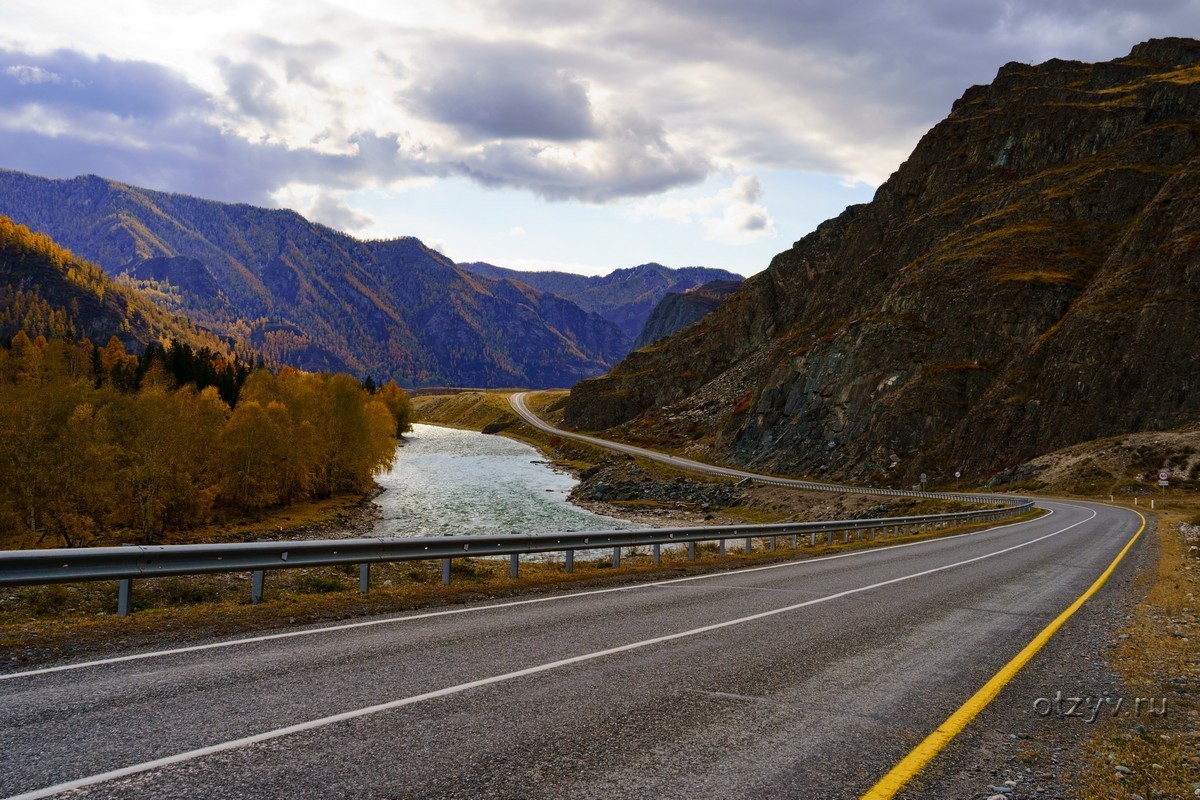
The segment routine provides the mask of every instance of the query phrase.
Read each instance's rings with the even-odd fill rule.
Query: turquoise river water
[[[384,514],[373,534],[377,536],[409,536],[555,532],[562,531],[630,529],[632,524],[571,505],[566,497],[576,482],[572,476],[549,469],[536,449],[506,438],[453,429],[417,424],[398,450],[392,470],[376,478],[385,491],[376,499]]]

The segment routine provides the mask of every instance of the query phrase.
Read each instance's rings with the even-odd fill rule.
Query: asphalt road
[[[527,392],[519,392],[510,395],[510,405],[525,422],[545,432],[595,445],[626,454],[639,456],[666,464],[706,474],[740,479],[751,478],[763,478],[762,474],[713,465],[632,445],[610,441],[587,435],[556,428],[540,418],[529,409],[526,400]],[[799,486],[834,489],[838,489],[838,485],[779,479],[783,482]]]
[[[853,485],[808,481],[770,475],[710,464],[629,444],[611,441],[588,435],[556,428],[532,412],[526,401],[527,392],[518,392],[509,396],[510,407],[528,424],[550,434],[583,442],[618,452],[641,457],[679,468],[704,474],[739,479],[745,479],[808,490],[839,492],[855,492],[897,496],[920,496],[972,500],[980,496],[953,492],[933,493],[909,490],[883,489]]]
[[[598,591],[564,592],[262,637],[245,643],[58,670],[0,676],[0,796],[17,796],[59,785],[73,797],[543,798],[857,797],[942,721],[1092,583],[1137,530],[1141,520],[1131,512],[1096,504],[1046,502],[1051,513],[1034,520],[970,534],[820,559]]]

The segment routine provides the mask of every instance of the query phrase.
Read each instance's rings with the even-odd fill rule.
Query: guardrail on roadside
[[[359,591],[368,591],[371,563],[425,560],[441,560],[443,583],[449,583],[452,558],[510,555],[510,576],[517,577],[520,556],[563,551],[566,571],[572,572],[576,551],[612,548],[613,567],[619,567],[622,548],[651,546],[654,564],[659,564],[662,545],[687,544],[689,559],[696,559],[696,542],[718,541],[720,556],[725,554],[725,540],[743,538],[746,553],[752,551],[752,539],[769,537],[768,549],[775,550],[779,536],[791,536],[793,549],[805,535],[813,546],[821,534],[831,545],[839,532],[847,543],[852,532],[857,540],[906,536],[949,527],[996,521],[1020,515],[1034,505],[1030,499],[1004,507],[919,516],[794,523],[551,533],[261,542],[225,544],[134,546],[12,551],[0,552],[0,585],[34,585],[102,580],[119,580],[118,614],[129,614],[132,579],[213,573],[252,572],[251,602],[262,601],[266,570],[359,564]]]

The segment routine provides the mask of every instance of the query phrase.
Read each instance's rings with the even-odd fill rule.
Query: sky
[[[483,261],[518,269],[560,269],[594,275],[655,260],[672,267],[704,265],[753,275],[792,243],[851,204],[865,202],[970,85],[990,82],[1006,62],[1040,63],[1053,58],[1099,61],[1124,56],[1138,42],[1161,36],[1200,35],[1200,0],[665,0],[359,0],[355,2],[162,0],[4,0],[0,5],[0,166],[55,178],[94,174],[139,186],[225,201],[294,209],[306,217],[363,238],[416,237],[458,262]]]

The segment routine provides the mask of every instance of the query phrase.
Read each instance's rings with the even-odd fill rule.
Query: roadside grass
[[[1075,781],[1081,796],[1098,800],[1125,800],[1139,794],[1143,799],[1200,797],[1200,704],[1196,701],[1200,685],[1200,626],[1197,597],[1200,592],[1200,537],[1187,542],[1180,524],[1200,524],[1200,498],[1182,498],[1158,505],[1155,523],[1159,546],[1158,561],[1152,574],[1144,573],[1136,579],[1150,587],[1127,625],[1113,635],[1120,637],[1108,657],[1122,675],[1128,697],[1166,698],[1167,715],[1159,717],[1142,717],[1129,726],[1110,725],[1096,731],[1086,746],[1091,758],[1079,768]]]
[[[742,551],[744,537],[727,537],[727,556],[719,558],[717,541],[697,543],[697,559],[688,561],[686,545],[663,546],[660,565],[653,565],[650,547],[625,549],[619,569],[612,569],[612,556],[575,560],[574,573],[566,573],[559,553],[520,561],[519,578],[510,578],[508,558],[465,558],[452,561],[451,584],[442,586],[440,561],[372,564],[370,592],[359,594],[357,565],[269,571],[263,603],[251,605],[249,573],[236,573],[137,580],[133,584],[131,617],[116,617],[117,583],[113,581],[0,589],[0,668],[10,671],[48,661],[135,647],[172,646],[194,639],[235,635],[286,627],[530,595],[555,590],[576,590],[732,570],[741,567],[799,560],[968,533],[992,526],[981,524],[875,541],[835,536],[833,545],[821,536],[814,547],[802,536],[793,550],[790,536],[778,536],[776,550],[769,550],[769,537],[755,537],[751,554]],[[1036,512],[1001,523],[1008,524],[1036,516]]]

